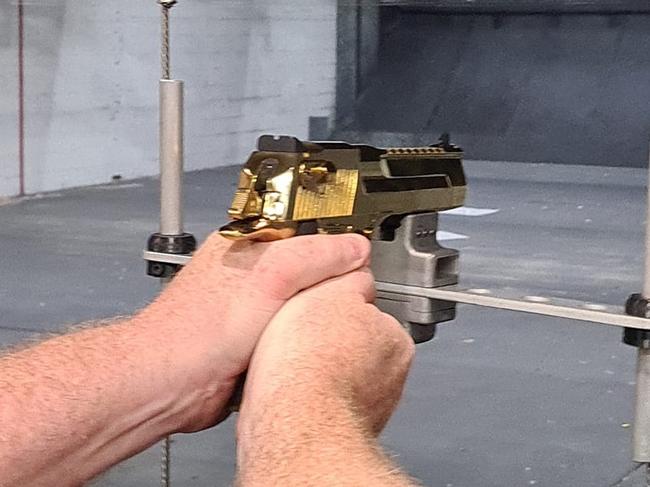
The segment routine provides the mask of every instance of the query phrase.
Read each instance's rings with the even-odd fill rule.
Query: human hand
[[[395,319],[383,313],[370,303],[374,300],[374,281],[369,271],[363,270],[335,278],[302,292],[287,302],[265,330],[257,346],[249,367],[238,423],[240,465],[245,465],[251,453],[257,458],[261,448],[269,454],[270,436],[296,435],[291,444],[303,442],[311,433],[322,440],[344,422],[351,414],[367,435],[374,437],[382,430],[397,404],[414,352],[414,344],[411,338]],[[349,415],[337,416],[339,409],[346,409]],[[315,434],[322,426],[326,429]]]
[[[171,382],[184,388],[185,403],[179,416],[179,431],[194,431],[210,426],[227,415],[226,406],[232,394],[238,377],[246,370],[254,348],[264,328],[280,308],[295,294],[330,278],[350,272],[368,263],[370,247],[368,240],[358,235],[316,236],[303,236],[269,243],[251,242],[230,242],[214,232],[195,254],[189,264],[179,273],[156,301],[142,313],[169,346],[172,376]]]

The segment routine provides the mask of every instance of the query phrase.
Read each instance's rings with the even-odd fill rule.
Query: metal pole
[[[183,146],[183,113],[184,109],[183,81],[171,79],[170,54],[170,32],[169,11],[178,2],[175,0],[157,0],[161,7],[161,78],[159,82],[159,143],[160,177],[161,184],[160,193],[161,208],[160,219],[160,231],[161,235],[179,236],[183,234],[182,206]],[[161,463],[161,487],[171,487],[171,439],[168,435],[163,441]],[[161,280],[163,287],[169,282],[169,278]]]
[[[639,346],[637,356],[636,387],[635,420],[634,419],[633,441],[633,461],[641,463],[650,463],[650,349]]]
[[[178,235],[183,234],[182,207],[183,142],[183,81],[177,80],[164,80],[159,81],[160,99],[160,166],[161,200],[160,232],[164,235]]]
[[[633,460],[640,463],[650,463],[650,340],[645,340],[638,346],[637,359],[635,416],[633,434]],[[645,264],[643,292],[644,298],[650,298],[650,163],[649,161],[648,191],[646,217]]]
[[[160,234],[165,235],[177,236],[183,234],[182,205],[183,147],[183,82],[178,80],[161,79],[159,83],[160,123],[159,132],[160,186]],[[163,441],[161,457],[161,487],[171,487],[171,439],[168,435]],[[171,278],[166,278],[161,281],[163,287],[168,284]]]
[[[645,267],[643,289],[643,295],[647,298],[650,294],[650,155],[649,157],[648,184],[647,190],[646,213],[646,228],[645,251]]]

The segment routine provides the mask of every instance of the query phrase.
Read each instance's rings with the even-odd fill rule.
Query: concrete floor
[[[633,404],[635,351],[620,342],[620,330],[610,327],[462,306],[457,321],[440,326],[437,340],[420,346],[402,405],[384,435],[384,443],[408,472],[434,487],[551,486],[597,487],[642,485],[639,471],[631,461],[630,441]],[[616,304],[641,287],[646,173],[641,169],[473,162],[467,164],[471,191],[468,206],[499,209],[498,213],[481,217],[443,215],[440,228],[469,238],[446,243],[461,250],[464,285],[521,290],[520,294],[537,294]],[[157,183],[152,179],[124,184],[73,190],[8,203],[0,208],[0,249],[2,254],[0,296],[4,305],[0,320],[0,344],[9,345],[42,333],[62,331],[70,323],[129,313],[148,302],[158,289],[156,281],[145,276],[140,252],[148,235],[157,228]],[[228,485],[232,480],[234,463],[233,420],[209,432],[175,437],[172,475],[176,485]],[[237,167],[187,174],[187,229],[202,238],[223,221],[232,194]],[[152,449],[115,468],[95,483],[100,487],[157,485],[159,451]]]

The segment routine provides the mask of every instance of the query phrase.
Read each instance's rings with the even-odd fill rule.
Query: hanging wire
[[[170,9],[178,2],[175,0],[158,0],[158,2],[161,6],[161,79],[170,80],[170,14],[169,16]]]
[[[163,441],[161,448],[161,487],[169,487],[171,484],[170,474],[171,472],[171,439],[168,435]]]

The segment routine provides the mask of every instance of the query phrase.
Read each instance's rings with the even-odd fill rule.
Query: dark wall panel
[[[429,11],[451,13],[491,13],[498,12],[521,13],[629,13],[650,12],[650,6],[647,0],[474,0],[470,1],[466,0],[380,0],[380,4],[386,6],[400,6],[405,8],[420,9]]]
[[[466,148],[470,157],[497,160],[542,161],[581,164],[639,166],[647,165],[650,131],[650,15],[478,16],[455,16],[400,12],[397,18],[385,24],[380,47],[380,63],[373,79],[363,90],[357,104],[355,124],[349,127],[361,132],[384,132],[413,134],[413,140],[428,139],[443,131],[450,131]]]

